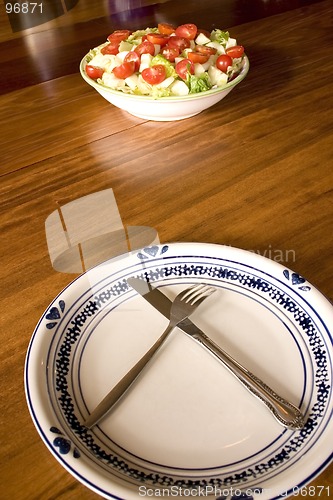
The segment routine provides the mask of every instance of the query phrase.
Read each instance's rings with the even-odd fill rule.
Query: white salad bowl
[[[244,56],[242,69],[235,79],[220,87],[210,89],[210,90],[194,94],[189,94],[185,96],[178,96],[155,98],[148,96],[128,94],[118,90],[114,90],[103,85],[90,78],[86,73],[85,69],[87,62],[86,55],[80,63],[80,72],[85,81],[94,88],[103,97],[109,102],[115,106],[139,118],[156,121],[172,121],[184,119],[191,117],[214,105],[220,101],[245,78],[249,69],[249,62],[248,57]]]

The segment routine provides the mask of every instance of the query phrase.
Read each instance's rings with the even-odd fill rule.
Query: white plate
[[[332,406],[332,345],[333,307],[319,292],[299,275],[268,259],[246,251],[217,245],[186,243],[150,247],[107,262],[79,277],[57,296],[42,316],[35,330],[27,353],[25,373],[26,395],[32,418],[45,444],[64,467],[76,478],[105,498],[131,499],[145,497],[177,496],[214,498],[242,493],[261,500],[287,497],[310,481],[330,463],[333,438]],[[218,360],[187,335],[176,329],[128,392],[96,428],[88,430],[80,424],[113,386],[146,351],[169,323],[163,316],[127,285],[126,279],[132,276],[146,278],[172,298],[191,283],[202,282],[214,285],[218,290],[199,307],[191,319],[215,341],[281,395],[299,407],[306,416],[306,426],[300,431],[287,430],[279,424],[262,403],[248,392]]]

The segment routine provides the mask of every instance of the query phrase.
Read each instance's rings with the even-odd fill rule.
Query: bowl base
[[[189,118],[201,113],[201,111],[186,115],[177,117],[156,117],[146,116],[141,114],[131,113],[129,111],[125,111],[128,113],[138,118],[151,121],[177,121]]]

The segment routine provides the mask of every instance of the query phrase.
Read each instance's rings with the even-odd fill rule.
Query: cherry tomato
[[[102,77],[104,70],[101,68],[90,65],[86,65],[86,66],[85,70],[87,75],[91,78],[95,80]]]
[[[186,81],[188,73],[189,72],[194,75],[194,66],[193,62],[188,59],[183,59],[177,63],[175,67],[175,69],[179,77]]]
[[[125,79],[133,74],[135,70],[135,64],[132,60],[132,62],[124,62],[120,65],[114,68],[113,69],[112,71],[116,77],[121,79]]]
[[[147,36],[148,41],[152,42],[151,43],[160,45],[161,47],[165,45],[166,45],[169,40],[170,37],[168,35],[153,33],[148,33]]]
[[[154,55],[155,53],[155,48],[154,44],[147,40],[146,40],[140,44],[134,49],[135,51],[140,56],[145,53],[150,53],[148,54]]]
[[[168,42],[168,46],[172,48],[178,48],[179,52],[182,52],[185,48],[189,48],[190,46],[190,41],[189,39],[177,36],[170,36],[170,38]]]
[[[110,54],[114,55],[118,54],[119,50],[119,43],[115,42],[112,42],[106,45],[101,49],[101,53],[104,55],[106,54]]]
[[[175,32],[175,28],[170,24],[166,23],[159,23],[158,26],[158,30],[160,34],[170,35]]]
[[[210,55],[208,56],[216,54],[217,50],[215,48],[203,45],[196,45],[195,50],[203,54]]]
[[[221,71],[226,72],[228,67],[232,65],[232,60],[230,56],[225,54],[223,54],[219,56],[216,61],[216,67],[221,70]]]
[[[168,61],[173,62],[176,60],[174,59],[180,55],[179,49],[175,47],[170,47],[167,45],[162,48],[161,53]]]
[[[237,46],[230,47],[225,50],[226,54],[232,58],[239,58],[243,55],[244,51],[244,47],[239,45],[235,45]]]
[[[197,26],[193,24],[187,23],[189,24],[184,24],[177,27],[175,31],[175,32],[177,36],[186,38],[190,40],[192,40],[196,37],[197,31]]]
[[[142,72],[142,78],[148,83],[152,85],[155,85],[160,83],[165,80],[166,76],[166,73],[165,66],[160,64],[161,65],[155,65],[145,69]]]
[[[124,62],[134,62],[135,66],[135,71],[138,71],[140,66],[140,57],[138,53],[132,50],[126,54],[125,59],[124,57]]]
[[[204,54],[194,51],[190,52],[188,52],[187,56],[189,60],[193,62],[194,63],[198,63],[203,64],[208,61],[209,57],[209,55]]]
[[[129,30],[116,30],[107,37],[107,39],[111,42],[116,42],[120,43],[122,41],[127,39],[131,33]]]

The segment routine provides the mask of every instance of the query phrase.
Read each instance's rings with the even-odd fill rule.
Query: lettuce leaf
[[[139,45],[137,44],[141,43],[142,39],[143,36],[149,33],[158,33],[158,28],[147,28],[143,30],[138,30],[134,31],[131,35],[130,34],[126,41],[131,43],[135,45]]]
[[[219,29],[216,29],[211,32],[211,39],[212,41],[216,41],[222,45],[222,46],[226,47],[226,45],[229,39],[229,32],[227,31],[223,31]]]
[[[186,84],[187,83],[189,87],[189,93],[197,93],[209,90],[213,87],[211,83],[207,72],[205,72],[197,76],[189,74]]]
[[[87,55],[86,58],[86,63],[88,63],[99,53],[98,49],[100,48],[98,46],[97,48],[91,49]]]
[[[165,88],[163,88],[153,85],[152,88],[151,96],[155,99],[157,99],[163,97],[167,97],[171,95],[171,90],[169,87]]]

